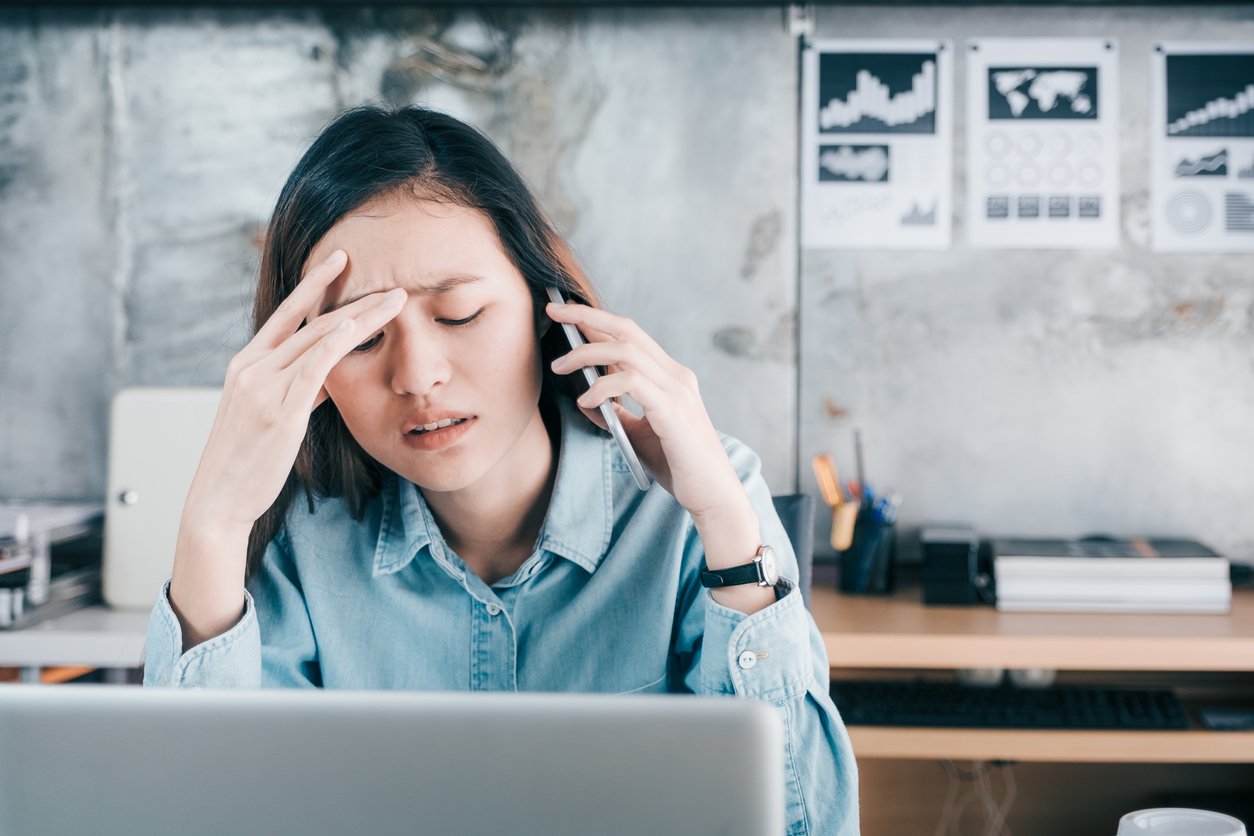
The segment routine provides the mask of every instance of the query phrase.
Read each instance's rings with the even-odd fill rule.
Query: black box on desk
[[[979,562],[980,543],[978,534],[971,526],[947,524],[925,525],[920,532],[920,550],[923,562],[924,603],[932,605],[970,605],[983,603]]]

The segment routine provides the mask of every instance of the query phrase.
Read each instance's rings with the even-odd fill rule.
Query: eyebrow
[[[440,296],[446,294],[460,286],[477,282],[484,281],[483,277],[470,274],[452,274],[444,277],[432,285],[421,286],[414,290],[409,291],[410,295],[427,296]],[[372,290],[330,305],[324,308],[319,315],[323,315],[346,306],[364,297],[382,291]]]

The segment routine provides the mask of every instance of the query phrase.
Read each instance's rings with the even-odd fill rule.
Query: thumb
[[[602,430],[608,431],[608,425],[599,407],[594,409],[589,409],[579,405],[575,404],[588,420]]]

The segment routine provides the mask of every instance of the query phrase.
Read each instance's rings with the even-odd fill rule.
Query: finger
[[[614,366],[616,370],[635,369],[664,389],[678,382],[668,378],[667,373],[638,344],[616,340],[612,341],[585,344],[556,359],[551,365],[554,372],[561,374],[568,374],[590,366]]]
[[[601,309],[575,303],[560,305],[549,303],[546,310],[556,322],[569,322],[575,324],[585,336],[590,344],[614,339],[637,344],[660,366],[676,373],[678,362],[671,358],[652,337],[630,318],[620,316]]]
[[[290,382],[282,405],[285,410],[298,410],[307,416],[321,401],[317,399],[325,391],[324,386],[327,377],[336,364],[356,345],[359,333],[352,318],[344,320],[331,332],[322,337],[298,362],[289,367]]]
[[[324,261],[311,267],[288,296],[284,299],[259,330],[250,344],[265,349],[273,348],[298,329],[302,321],[307,318],[308,313],[328,287],[342,272],[347,263],[347,255],[343,249],[337,249]]]
[[[671,399],[655,384],[636,370],[625,370],[600,377],[590,388],[577,399],[578,406],[590,409],[597,408],[608,399],[628,395],[642,406],[648,418],[662,415]]]
[[[611,400],[614,411],[627,431],[629,436],[633,435],[637,426],[645,421],[645,418],[637,416],[620,402]],[[580,410],[595,424],[601,429],[609,431],[608,425],[602,411],[598,408],[589,409],[581,406]]]
[[[606,420],[600,409],[592,408],[592,409],[580,406],[579,409],[589,420],[602,430],[609,432],[609,428]]]
[[[404,298],[404,290],[396,289],[381,295],[388,298],[356,317],[345,317],[332,331],[321,338],[284,371],[288,384],[288,390],[283,402],[285,408],[300,409],[306,416],[324,400],[326,378],[334,367],[361,342],[363,336],[373,333],[387,319],[393,318],[402,306],[396,301]]]
[[[320,316],[303,328],[291,335],[262,360],[257,363],[258,367],[274,371],[285,369],[298,362],[302,356],[324,336],[334,330],[342,322],[348,319],[356,320],[356,333],[364,340],[396,316],[402,310],[407,294],[402,288],[395,288],[385,293],[371,294],[330,313]]]

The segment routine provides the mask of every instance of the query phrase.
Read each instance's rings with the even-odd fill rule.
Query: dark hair
[[[254,334],[298,284],[312,249],[337,221],[370,201],[397,196],[441,201],[483,211],[491,221],[508,257],[529,285],[539,324],[550,285],[560,288],[570,300],[599,307],[599,301],[569,247],[543,213],[521,176],[488,138],[474,128],[446,114],[415,106],[393,109],[362,105],[341,114],[322,131],[294,168],[281,191],[265,235],[253,315]],[[366,506],[381,488],[387,471],[355,442],[330,399],[315,409],[293,467],[276,501],[253,525],[248,543],[247,578],[255,575],[267,545],[282,526],[298,487],[303,487],[311,514],[315,497],[344,497],[354,518],[362,519]],[[548,363],[564,350],[556,326],[540,340],[545,392],[572,397],[577,376],[556,376]]]

